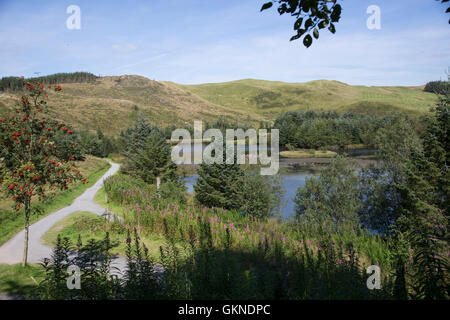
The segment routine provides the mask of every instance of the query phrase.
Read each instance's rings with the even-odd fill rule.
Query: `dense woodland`
[[[340,114],[336,112],[296,111],[281,114],[276,120],[273,127],[280,130],[280,145],[289,149],[298,148],[317,149],[331,147],[343,147],[356,144],[375,145],[375,137],[378,130],[389,125],[391,116],[381,117],[351,113]]]

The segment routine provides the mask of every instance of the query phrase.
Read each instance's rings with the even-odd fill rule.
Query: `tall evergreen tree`
[[[170,146],[166,141],[164,134],[157,130],[153,130],[147,139],[143,148],[138,150],[134,156],[128,158],[127,163],[130,173],[139,177],[147,183],[155,183],[157,177],[161,177],[161,181],[177,181],[177,168],[171,159],[171,150]]]
[[[236,196],[239,194],[239,182],[244,173],[238,164],[210,164],[202,163],[198,170],[198,179],[194,187],[195,195],[195,199],[201,204],[208,207],[219,207],[227,209],[236,209],[240,208],[239,197]]]
[[[144,148],[148,137],[153,130],[157,130],[157,128],[151,125],[147,118],[143,116],[141,116],[134,122],[133,127],[127,129],[121,132],[121,136],[125,143],[125,148],[124,155],[129,158],[131,158],[141,150]]]

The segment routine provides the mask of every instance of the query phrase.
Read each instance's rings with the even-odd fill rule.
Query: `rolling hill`
[[[423,87],[377,87],[353,86],[337,81],[320,80],[303,83],[290,83],[248,79],[243,80],[221,83],[194,85],[175,85],[212,103],[224,106],[233,110],[245,111],[259,115],[267,119],[276,118],[280,113],[293,110],[312,110],[322,111],[335,110],[339,112],[353,111],[357,113],[372,114],[386,114],[394,112],[403,112],[413,115],[428,111],[437,101],[435,95],[423,91]]]
[[[116,134],[131,125],[134,119],[144,114],[155,124],[161,127],[172,125],[192,125],[194,120],[213,122],[220,116],[230,121],[245,125],[257,125],[261,120],[272,121],[283,112],[293,110],[335,110],[341,112],[350,111],[369,114],[385,114],[400,111],[413,115],[418,115],[428,110],[438,100],[435,95],[424,92],[422,87],[375,87],[353,86],[337,81],[320,80],[304,83],[289,83],[248,79],[222,83],[194,85],[183,85],[170,82],[157,82],[144,77],[132,75],[100,77],[93,83],[67,83],[62,85],[63,90],[59,93],[49,92],[50,115],[54,118],[70,123],[77,129],[94,130],[99,126],[105,134]],[[13,107],[20,94],[4,92],[0,94],[0,113],[3,114]]]

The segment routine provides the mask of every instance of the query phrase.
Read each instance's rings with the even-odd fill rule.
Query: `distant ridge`
[[[272,121],[283,112],[294,110],[316,110],[320,111],[335,110],[339,112],[351,112],[381,115],[396,112],[404,112],[413,116],[422,114],[437,102],[437,97],[433,94],[424,92],[422,87],[393,87],[383,86],[377,87],[355,86],[334,80],[316,80],[303,83],[292,83],[252,79],[243,79],[229,82],[192,85],[182,85],[167,81],[156,81],[138,75],[95,77],[95,81],[62,84],[63,89],[59,94],[49,93],[52,116],[56,119],[72,123],[76,128],[94,130],[99,127],[107,134],[115,134],[129,126],[137,118],[145,115],[155,124],[162,127],[192,125],[194,120],[216,122],[219,116],[229,121],[244,125],[254,125],[262,121]],[[13,108],[20,94],[6,91],[0,98],[0,114]]]

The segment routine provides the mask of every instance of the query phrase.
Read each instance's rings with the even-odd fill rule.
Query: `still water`
[[[282,211],[284,219],[294,216],[294,206],[293,199],[299,186],[304,186],[306,178],[315,175],[310,171],[305,171],[297,171],[293,173],[280,174],[282,181],[282,186],[284,187],[285,193],[283,197],[284,207]],[[191,175],[185,178],[185,184],[189,193],[193,193],[194,191],[193,187],[197,181],[198,175]]]
[[[282,200],[283,200],[284,206],[282,210],[282,216],[286,219],[295,216],[293,199],[295,196],[298,188],[305,185],[306,178],[319,174],[317,173],[319,172],[306,169],[300,169],[290,173],[281,173],[279,174],[282,179],[282,183],[285,193]],[[351,150],[339,151],[340,154],[345,154],[350,157],[354,157],[370,155],[375,155],[378,151],[375,149],[355,149]],[[191,175],[185,178],[185,184],[189,193],[193,193],[194,191],[193,187],[197,181],[198,175]],[[249,150],[249,145],[237,145],[237,149],[245,149],[247,154]],[[192,146],[191,153],[201,146],[196,147]],[[250,149],[257,148],[254,146],[250,146]],[[205,144],[201,147],[204,151]]]

